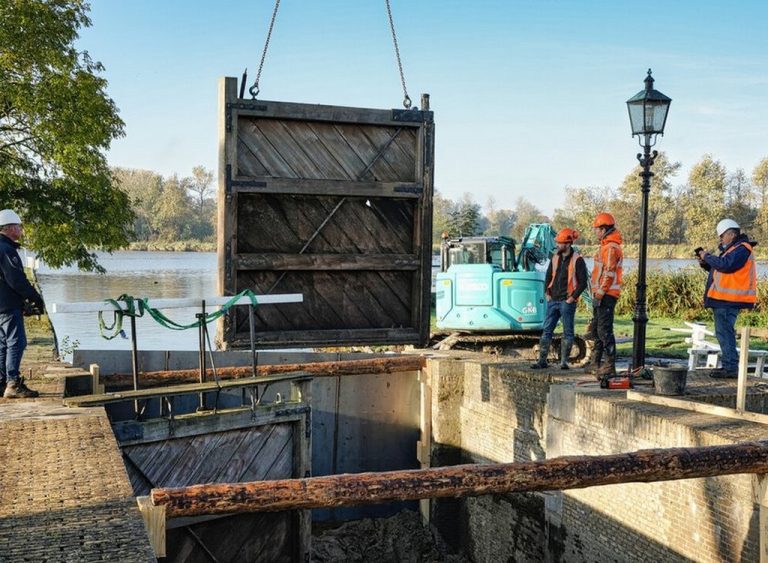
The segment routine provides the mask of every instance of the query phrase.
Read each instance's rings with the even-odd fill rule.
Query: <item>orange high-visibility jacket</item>
[[[577,251],[572,251],[572,255],[568,267],[567,277],[568,283],[568,296],[572,297],[578,286],[578,282],[576,274],[576,262],[582,257]],[[552,286],[553,286],[560,260],[560,255],[556,252],[552,257],[552,276],[549,284],[547,287],[548,293]],[[576,301],[578,301],[578,297],[576,297]]]
[[[592,284],[593,296],[597,299],[601,299],[606,294],[618,298],[621,290],[623,267],[623,253],[621,247],[622,240],[620,232],[614,229],[602,241],[594,257],[594,264],[592,272]]]
[[[757,280],[755,260],[751,245],[745,242],[741,242],[730,247],[722,256],[725,256],[740,246],[744,246],[750,252],[749,257],[741,268],[735,272],[727,273],[712,269],[713,281],[707,293],[708,297],[724,301],[752,304],[756,303],[757,293]]]

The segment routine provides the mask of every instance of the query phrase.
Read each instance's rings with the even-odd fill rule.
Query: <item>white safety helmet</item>
[[[0,227],[2,226],[14,224],[20,224],[22,223],[21,219],[18,214],[14,211],[10,209],[5,209],[0,212]]]
[[[734,220],[730,219],[722,219],[717,225],[716,230],[718,236],[722,236],[724,232],[730,229],[740,229],[740,226]]]

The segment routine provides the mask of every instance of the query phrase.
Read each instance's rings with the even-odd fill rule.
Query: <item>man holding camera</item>
[[[704,297],[704,306],[713,310],[715,325],[715,334],[721,348],[722,367],[709,373],[712,378],[737,378],[739,364],[736,343],[735,323],[740,310],[753,308],[756,302],[757,290],[757,281],[756,266],[752,248],[756,243],[750,242],[747,236],[741,232],[740,226],[733,219],[722,219],[715,228],[720,239],[720,256],[714,256],[700,247],[694,251],[702,268],[709,272]]]
[[[39,393],[28,388],[20,374],[20,365],[22,356],[27,344],[23,313],[26,304],[31,304],[41,313],[44,309],[43,299],[27,279],[17,250],[23,230],[20,217],[14,210],[5,209],[0,212],[0,393],[5,398],[31,398],[38,397]]]

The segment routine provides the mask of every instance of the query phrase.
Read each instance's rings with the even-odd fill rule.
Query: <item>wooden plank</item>
[[[260,159],[264,156],[256,143],[248,144],[241,138],[237,138],[237,170],[233,173],[237,176],[252,177],[272,177],[273,175]]]
[[[63,403],[68,406],[93,406],[138,399],[176,396],[180,395],[244,387],[282,381],[289,381],[303,379],[311,376],[303,372],[297,373],[288,373],[272,376],[267,376],[256,378],[247,378],[224,380],[219,383],[212,381],[200,383],[185,384],[167,387],[153,388],[107,393],[100,395],[88,395],[64,398]]]
[[[204,413],[192,413],[176,416],[172,427],[167,418],[152,419],[141,421],[125,421],[113,423],[113,428],[121,447],[142,444],[161,442],[166,440],[194,436],[203,433],[228,432],[251,428],[260,425],[295,422],[304,416],[304,405],[285,402],[278,404],[273,403],[258,406],[253,413],[249,407],[241,407]]]
[[[415,223],[413,249],[419,249],[423,261],[418,282],[414,279],[414,287],[412,295],[413,317],[416,326],[420,327],[420,337],[418,345],[422,347],[426,346],[429,341],[431,306],[431,287],[432,229],[434,182],[434,123],[429,112],[428,118],[419,133],[420,137],[419,144],[423,151],[419,152],[421,160],[420,179],[424,189],[423,197],[419,200],[415,215],[417,219]],[[422,95],[422,108],[428,110],[429,106],[429,95]]]
[[[136,499],[146,527],[150,543],[157,558],[164,558],[166,555],[166,519],[165,508],[161,506],[154,506],[148,496],[141,496]]]
[[[732,445],[686,448],[652,449],[619,454],[596,456],[567,456],[540,461],[500,464],[475,464],[436,468],[327,476],[298,479],[241,483],[198,485],[180,489],[154,489],[151,494],[153,504],[165,506],[169,516],[334,507],[426,498],[460,497],[519,492],[566,490],[613,484],[675,480],[738,474],[762,474],[768,472],[768,442],[747,442]]]
[[[746,410],[746,395],[747,375],[749,359],[750,326],[741,328],[741,339],[739,361],[738,372],[737,391],[736,410],[742,412]]]
[[[238,152],[237,157],[237,166],[231,169],[236,170],[236,174],[239,178],[246,171],[243,162],[248,161],[250,156],[257,155],[259,162],[267,171],[264,178],[283,178],[294,179],[301,178],[300,174],[286,158],[278,151],[271,144],[259,127],[259,121],[239,119],[239,127],[238,146],[247,148],[248,153]]]
[[[292,474],[293,450],[293,436],[292,427],[288,425],[274,425],[268,439],[263,444],[261,448],[253,458],[248,468],[243,472],[241,480],[245,481],[258,480],[273,480],[290,478]]]
[[[269,439],[274,429],[279,424],[271,424],[267,425],[259,425],[248,430],[245,438],[230,456],[228,463],[219,470],[215,475],[213,482],[237,482],[242,481],[244,475],[254,459],[262,449],[264,445]]]
[[[653,395],[630,390],[627,393],[627,399],[637,401],[686,410],[723,417],[753,422],[761,424],[768,424],[768,415],[746,411],[739,411],[739,410],[721,406],[664,396]]]
[[[386,147],[386,140],[377,146],[372,139],[365,134],[364,127],[344,124],[337,124],[337,129],[349,145],[372,173],[375,180],[381,182],[410,182],[409,177],[402,178],[398,175],[397,170],[392,167],[386,158],[380,157],[380,151]],[[389,136],[390,138],[397,130],[397,128],[393,128]]]
[[[349,180],[356,179],[355,175],[348,172],[346,167],[329,151],[326,145],[317,135],[310,123],[297,121],[280,121],[281,124],[306,154],[318,172],[317,178],[337,180]]]
[[[297,206],[290,202],[286,202],[284,197],[267,194],[242,194],[239,198],[239,207],[238,211],[239,223],[245,227],[237,235],[238,244],[233,259],[239,253],[264,252],[275,252],[296,253],[301,249],[305,242],[299,235],[299,216]]]
[[[420,342],[419,330],[408,328],[398,328],[394,329],[348,329],[310,330],[259,332],[257,336],[257,348],[267,348],[273,345],[289,343],[297,347],[306,346],[331,346],[343,342],[355,342],[359,344],[388,343],[411,344]],[[250,346],[250,341],[247,333],[236,333],[233,343],[242,346]]]
[[[275,101],[265,101],[259,100],[252,104],[240,102],[234,111],[238,117],[250,117],[280,119],[294,119],[298,120],[360,124],[373,124],[388,126],[420,127],[423,120],[429,120],[433,117],[431,112],[416,111],[410,112],[410,121],[396,119],[393,110],[386,110],[314,104],[306,104]]]
[[[234,259],[237,269],[278,270],[394,270],[412,271],[418,267],[420,261],[414,254],[381,254],[377,255],[365,254],[306,254],[302,255],[278,253],[249,253],[235,255]]]

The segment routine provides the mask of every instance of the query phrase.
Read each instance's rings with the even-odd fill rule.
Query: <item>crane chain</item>
[[[279,6],[281,0],[276,0],[270,23],[266,40],[254,84],[248,89],[253,99],[255,100],[260,91],[259,86],[259,82],[266,55],[269,45]]]
[[[407,91],[398,43],[390,4],[390,0],[385,0],[390,26],[400,75],[401,82],[404,94],[403,106],[407,109],[411,109],[412,103]]]

